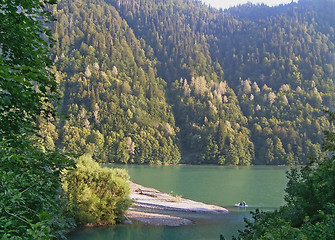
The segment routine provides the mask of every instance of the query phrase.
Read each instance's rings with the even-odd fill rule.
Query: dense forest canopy
[[[102,162],[153,164],[174,164],[181,162],[197,164],[229,164],[239,165],[262,164],[304,164],[310,155],[317,158],[322,156],[321,146],[322,132],[330,126],[321,108],[333,109],[334,101],[335,17],[333,0],[301,0],[296,3],[274,7],[246,4],[223,11],[206,6],[199,1],[185,0],[181,1],[173,0],[62,0],[52,10],[58,21],[51,26],[56,42],[52,55],[56,67],[55,71],[64,97],[61,111],[68,115],[67,121],[42,123],[44,127],[41,134],[48,148],[57,147],[80,154],[91,153],[94,158]]]

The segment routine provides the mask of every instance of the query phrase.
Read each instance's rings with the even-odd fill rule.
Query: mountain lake
[[[129,240],[219,240],[222,233],[226,240],[233,236],[237,236],[239,228],[241,231],[245,225],[243,219],[251,216],[249,212],[258,209],[265,211],[277,209],[284,204],[284,192],[287,182],[286,173],[290,168],[286,166],[200,166],[188,165],[166,166],[131,165],[106,165],[106,167],[114,167],[123,168],[128,171],[132,181],[144,186],[154,188],[161,191],[178,195],[191,200],[222,206],[228,209],[229,213],[223,214],[171,213],[176,216],[180,216],[192,220],[194,224],[185,226],[173,227],[151,226],[136,222],[130,225],[122,224],[114,226],[87,228],[80,228],[70,234],[69,240],[104,240],[108,239]],[[248,208],[236,208],[234,204],[245,200],[249,206]],[[170,214],[162,211],[160,213]]]

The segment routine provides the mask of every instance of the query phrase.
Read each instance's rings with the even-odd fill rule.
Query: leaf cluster
[[[51,33],[44,25],[51,20],[50,12],[46,10],[47,5],[56,1],[42,1],[38,0],[22,1],[14,0],[1,3],[0,26],[0,99],[0,129],[1,139],[6,139],[12,137],[18,132],[33,131],[36,117],[40,115],[48,116],[54,114],[52,103],[59,100],[57,85],[52,75],[48,69],[52,63],[48,57],[48,52],[49,46],[52,42]]]
[[[4,141],[0,141],[0,175],[1,179],[0,190],[0,209],[1,213],[0,220],[0,233],[4,239],[40,239],[65,238],[64,234],[67,228],[73,227],[74,221],[63,211],[62,204],[63,204],[60,178],[62,169],[71,169],[75,164],[66,156],[55,151],[43,152],[35,147],[32,142],[25,139],[19,139],[14,142]]]

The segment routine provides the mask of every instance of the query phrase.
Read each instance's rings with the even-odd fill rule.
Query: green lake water
[[[178,215],[194,220],[195,224],[187,226],[175,227],[167,227],[147,226],[140,223],[136,223],[131,225],[121,225],[109,227],[89,228],[80,229],[70,235],[69,239],[74,240],[104,240],[109,239],[132,240],[154,240],[158,239],[167,240],[219,240],[220,233],[224,235],[226,239],[231,239],[232,235],[237,236],[237,229],[243,229],[244,224],[243,217],[250,217],[250,212],[257,208],[264,211],[276,209],[283,204],[284,191],[287,181],[286,176],[286,172],[290,168],[282,166],[252,166],[248,167],[226,166],[190,166],[186,165],[176,166],[152,166],[124,165],[108,165],[108,167],[118,167],[127,169],[132,181],[145,186],[155,188],[161,191],[181,195],[185,198],[225,207],[231,212],[219,215],[205,214],[186,213]],[[249,206],[247,209],[237,209],[234,204],[241,201],[246,201]]]

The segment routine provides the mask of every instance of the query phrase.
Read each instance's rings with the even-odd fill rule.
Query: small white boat
[[[235,207],[240,207],[244,208],[248,207],[248,206],[244,200],[243,202],[242,202],[235,204]]]

